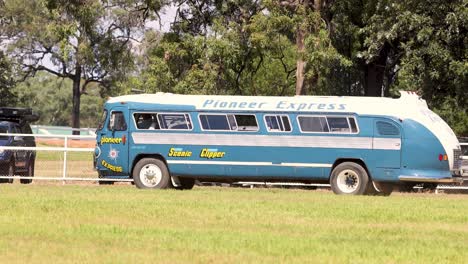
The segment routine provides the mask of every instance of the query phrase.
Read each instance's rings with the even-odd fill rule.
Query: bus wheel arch
[[[161,160],[169,169],[166,159],[160,154],[158,153],[145,153],[147,154],[142,153],[144,154],[139,154],[134,158],[130,172],[133,173],[135,166],[141,159],[146,158],[152,158]]]
[[[356,159],[338,159],[333,165],[330,174],[329,179],[332,190],[335,194],[356,195],[360,195],[369,193],[369,186],[372,181],[371,177],[365,164],[362,160]]]
[[[161,155],[157,154],[150,154],[148,155],[140,155],[136,157],[134,163],[132,166],[132,176],[135,184],[137,188],[144,189],[163,189],[167,188],[171,186],[171,182],[169,168],[166,161]]]

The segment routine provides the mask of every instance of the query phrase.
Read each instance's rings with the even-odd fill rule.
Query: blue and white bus
[[[460,144],[450,127],[437,115],[428,109],[426,102],[411,92],[403,92],[399,99],[364,97],[306,96],[286,97],[236,96],[180,95],[164,93],[129,95],[112,98],[105,104],[103,116],[97,132],[97,145],[95,153],[95,165],[101,178],[133,178],[136,187],[160,189],[171,187],[182,189],[191,189],[196,179],[209,182],[270,181],[313,183],[329,183],[336,194],[364,194],[375,193],[390,194],[394,185],[406,182],[419,183],[447,183],[460,182]]]

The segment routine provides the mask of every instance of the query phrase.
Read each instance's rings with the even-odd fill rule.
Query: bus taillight
[[[441,161],[443,160],[446,161],[448,160],[448,156],[445,154],[439,154],[438,158],[440,162]]]

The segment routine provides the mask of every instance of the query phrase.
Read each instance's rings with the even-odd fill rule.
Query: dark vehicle
[[[16,134],[32,134],[32,131],[29,122],[37,121],[39,117],[37,115],[33,114],[31,109],[20,108],[0,107],[0,133],[14,134],[11,136],[7,135],[0,135],[0,146],[17,147],[36,147],[35,138],[32,136],[13,135]],[[35,151],[29,150],[10,150],[0,149],[0,175],[11,175],[27,176],[34,177]],[[14,179],[0,179],[0,183],[12,183]],[[21,179],[20,182],[24,184],[32,183],[32,179]]]

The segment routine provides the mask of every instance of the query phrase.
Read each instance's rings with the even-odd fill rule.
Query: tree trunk
[[[297,27],[296,40],[296,44],[298,52],[298,58],[296,64],[296,95],[303,95],[306,93],[304,84],[306,63],[304,60],[305,46],[305,39],[308,34],[310,34],[307,29],[306,25],[300,23]],[[313,2],[314,11],[319,13],[321,12],[322,0],[316,0],[312,1],[308,0],[301,1],[297,1],[303,6],[304,15],[311,11],[309,8],[311,6],[311,2]],[[312,86],[312,87],[316,85],[318,80],[318,76],[316,74],[311,81],[309,87]]]
[[[379,54],[378,58],[372,62],[366,65],[366,77],[365,96],[374,96],[381,97],[384,93],[383,89],[383,85],[385,74],[385,68],[388,55],[389,47],[386,43]]]
[[[296,70],[296,95],[303,95],[305,94],[304,87],[304,77],[305,73],[304,71],[306,64],[303,57],[304,55],[305,47],[304,43],[305,39],[305,34],[304,29],[299,24],[297,28],[296,43],[298,51],[298,56]]]
[[[365,95],[367,96],[371,96],[378,97],[382,96],[382,91],[384,72],[384,67],[380,65],[375,62],[372,63],[367,65],[366,74],[366,84]]]
[[[73,91],[72,104],[73,102],[72,111],[72,128],[80,128],[80,101],[81,93],[80,89],[81,77],[81,66],[77,62],[75,74],[73,78]],[[73,135],[80,135],[80,131],[73,131]]]

